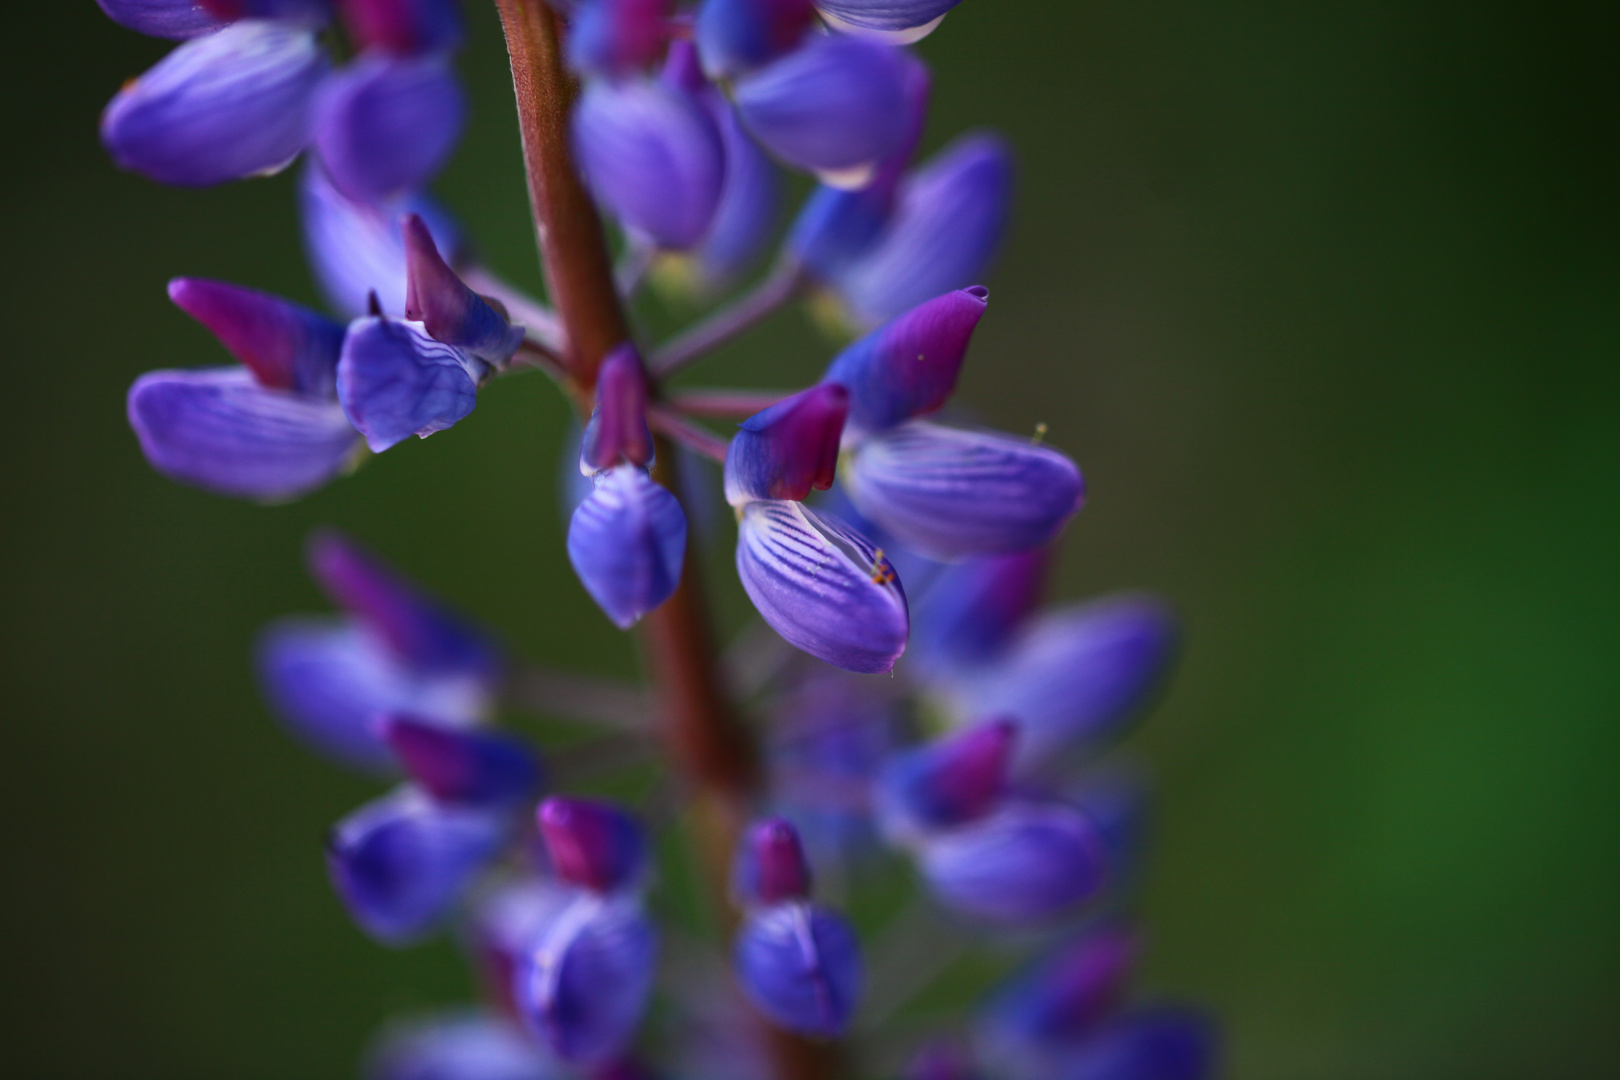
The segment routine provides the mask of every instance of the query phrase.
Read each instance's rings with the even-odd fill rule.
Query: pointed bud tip
[[[625,813],[610,804],[577,798],[551,797],[542,802],[536,812],[537,823],[557,875],[567,882],[595,892],[610,892],[631,882],[640,870],[643,859],[644,843],[639,825]]]
[[[812,887],[812,875],[798,832],[790,822],[783,818],[772,818],[755,825],[746,837],[739,883],[746,899],[767,905],[808,898]]]

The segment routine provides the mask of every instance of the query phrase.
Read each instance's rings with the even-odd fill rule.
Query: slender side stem
[[[780,402],[795,392],[787,390],[758,390],[700,389],[671,394],[668,399],[670,407],[691,417],[726,419],[742,419]]]
[[[784,258],[754,289],[735,302],[683,331],[657,349],[649,359],[649,368],[657,378],[666,378],[683,369],[709,351],[762,320],[796,295],[804,283],[803,269],[795,262]]]
[[[650,733],[651,704],[646,694],[634,686],[611,680],[535,667],[524,667],[509,676],[504,692],[506,703],[519,710],[594,722],[626,732]]]
[[[726,461],[729,441],[692,422],[672,409],[655,403],[649,407],[648,416],[649,426],[669,439],[722,464]]]
[[[529,189],[549,291],[566,333],[571,377],[584,393],[574,395],[576,402],[587,400],[602,356],[629,336],[597,210],[580,183],[568,150],[568,114],[575,87],[562,68],[557,17],[543,0],[496,0],[506,35],[516,91]],[[734,713],[722,682],[700,587],[694,548],[689,545],[681,583],[670,599],[643,619],[640,636],[657,697],[659,718],[666,741],[692,793],[691,812],[709,883],[727,923],[736,918],[725,897],[731,857],[761,783],[755,742]],[[838,1080],[847,1074],[838,1046],[811,1042],[768,1027],[777,1080]],[[666,436],[655,436],[656,480],[675,492],[673,445]]]
[[[506,37],[517,102],[529,194],[549,294],[566,331],[569,373],[585,392],[594,387],[597,368],[605,354],[628,338],[628,328],[614,283],[611,258],[604,241],[601,219],[576,170],[569,142],[569,113],[578,86],[563,68],[556,12],[541,0],[496,0]]]

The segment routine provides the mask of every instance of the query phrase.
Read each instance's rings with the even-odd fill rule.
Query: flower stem
[[[496,0],[506,35],[516,93],[531,204],[548,288],[567,339],[566,358],[577,404],[588,403],[602,357],[629,336],[599,215],[579,178],[570,154],[568,123],[576,85],[563,69],[557,16],[544,0]],[[703,598],[693,546],[689,545],[680,585],[670,599],[643,619],[640,637],[652,681],[661,731],[690,794],[691,820],[708,882],[728,932],[736,914],[725,901],[731,856],[761,787],[761,771],[752,734],[741,724],[725,692]],[[837,1080],[847,1074],[837,1045],[815,1043],[772,1029],[768,1040],[778,1080]],[[656,481],[676,492],[673,444],[663,434],[655,437]],[[795,272],[775,307],[797,288]]]
[[[784,259],[751,291],[738,300],[685,330],[656,350],[649,359],[649,367],[654,376],[662,379],[673,375],[721,344],[764,319],[798,293],[804,282],[803,269],[791,259]]]
[[[728,419],[744,419],[791,396],[794,390],[698,389],[670,394],[668,399],[670,407],[690,417]]]

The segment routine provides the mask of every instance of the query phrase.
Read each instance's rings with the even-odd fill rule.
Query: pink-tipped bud
[[[634,882],[641,872],[645,859],[645,841],[640,826],[622,811],[606,803],[574,798],[552,797],[541,803],[537,812],[537,822],[556,875],[568,883],[597,892],[611,892]]]
[[[884,829],[900,840],[919,833],[956,826],[981,818],[993,810],[1006,794],[1009,765],[1017,733],[1016,723],[1001,717],[934,744],[895,756],[885,767],[877,780],[877,802]]]
[[[813,490],[828,490],[834,481],[841,435],[849,407],[849,392],[839,383],[821,383],[775,404],[743,422],[729,449],[725,469],[726,499],[735,506],[762,499],[802,501]]]
[[[791,823],[781,818],[771,818],[757,824],[748,831],[740,848],[734,873],[734,885],[740,899],[747,905],[772,905],[809,898],[812,885],[811,872],[798,833]]]
[[[625,343],[613,350],[600,366],[596,391],[596,407],[584,433],[580,470],[587,476],[622,462],[645,466],[653,459],[652,440],[646,421],[647,393],[645,376],[640,356],[632,345]]]
[[[503,366],[523,342],[523,329],[511,325],[503,313],[468,287],[440,255],[429,228],[419,215],[409,214],[402,223],[406,257],[407,290],[405,308],[406,319],[422,322],[429,335],[439,342],[461,348],[490,363]]]

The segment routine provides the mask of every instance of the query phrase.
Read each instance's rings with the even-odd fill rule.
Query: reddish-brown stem
[[[725,419],[744,419],[792,395],[795,391],[783,390],[754,390],[698,389],[673,393],[668,398],[669,405],[677,411],[693,417]]]
[[[567,341],[565,359],[576,405],[588,410],[598,365],[607,352],[629,336],[597,210],[578,178],[568,144],[568,114],[576,86],[562,67],[558,18],[543,0],[497,0],[510,54],[530,195],[547,284]],[[700,587],[694,550],[689,545],[681,583],[669,600],[643,618],[640,635],[664,739],[690,793],[691,822],[707,879],[728,932],[736,917],[725,897],[731,856],[759,791],[761,777],[755,744],[726,696]],[[837,1045],[814,1043],[770,1028],[769,1042],[778,1080],[837,1080],[846,1074]],[[673,444],[661,434],[656,437],[657,481],[675,491]]]
[[[605,354],[628,337],[627,325],[614,283],[612,261],[604,240],[601,219],[575,168],[568,136],[569,111],[578,86],[563,68],[557,14],[542,0],[496,0],[507,42],[516,97],[531,206],[550,298],[567,333],[566,356],[570,376],[585,393],[594,387],[596,369]]]

